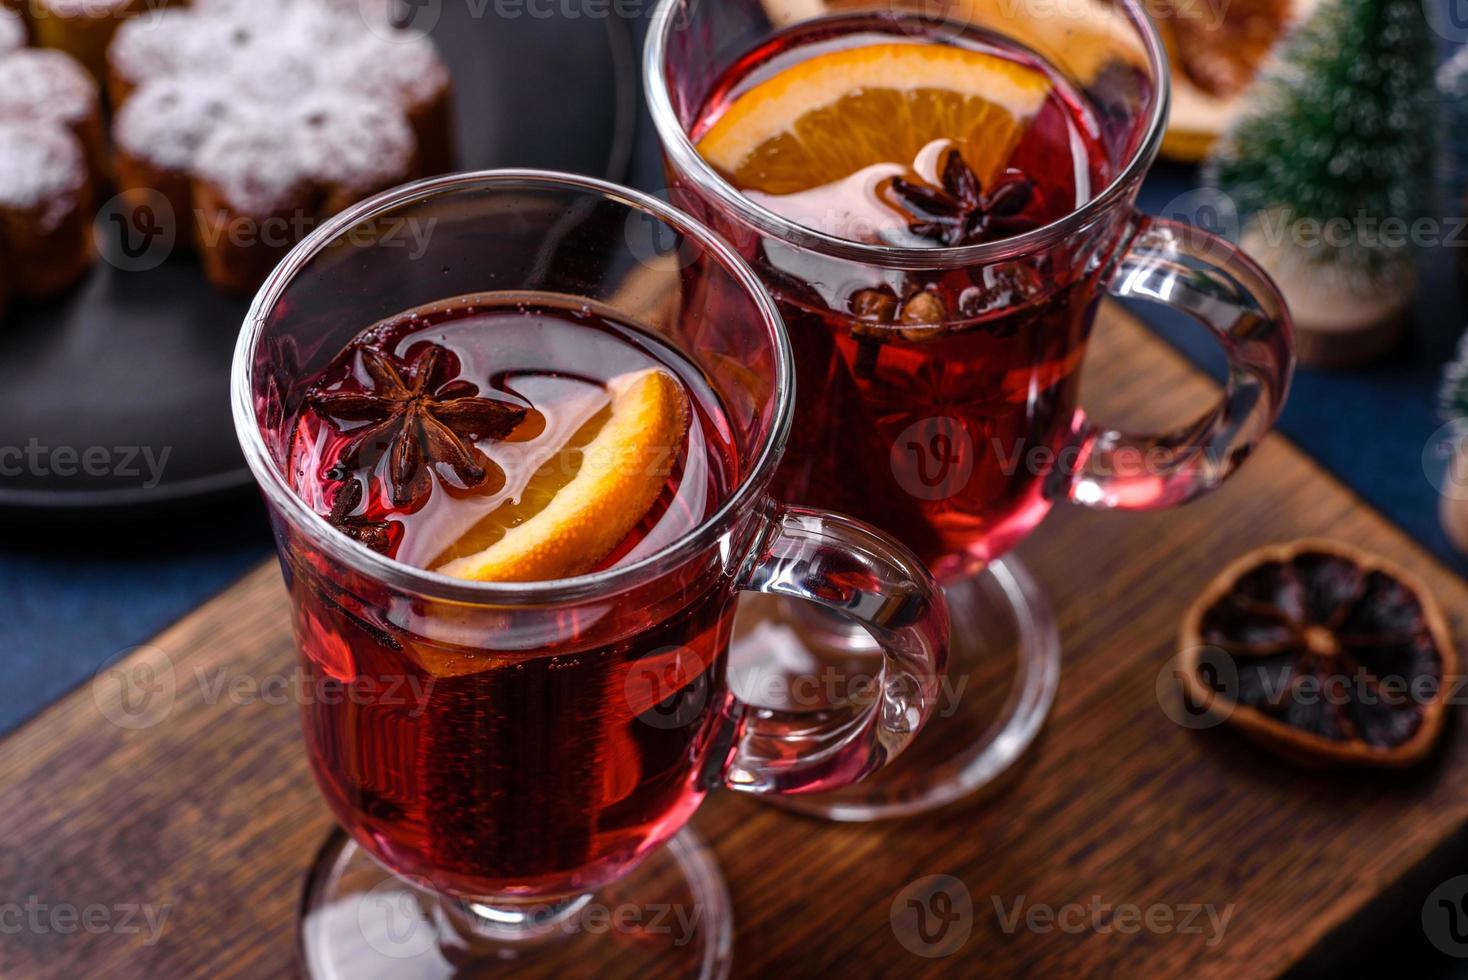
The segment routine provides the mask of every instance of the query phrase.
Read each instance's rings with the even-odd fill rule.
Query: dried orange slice
[[[1179,0],[1157,0],[1148,8],[1167,46],[1172,67],[1173,99],[1162,154],[1185,163],[1201,161],[1246,102],[1247,86],[1276,41],[1311,13],[1320,0],[1246,0],[1222,5]],[[1084,89],[1111,65],[1146,68],[1146,51],[1119,9],[1105,0],[1071,0],[1064,4],[1042,4],[1032,10],[1011,0],[947,0],[936,6],[924,0],[886,0],[885,9],[946,18],[989,28],[1034,50]],[[762,0],[773,23],[782,27],[820,16],[873,9],[871,0]]]
[[[697,143],[700,153],[742,190],[787,195],[831,184],[876,164],[908,164],[934,140],[953,140],[963,147],[966,161],[985,185],[1000,171],[1052,87],[1048,78],[1036,70],[988,53],[942,44],[883,43],[829,52],[803,61],[741,94]]]
[[[1173,95],[1169,123],[1161,152],[1171,159],[1189,163],[1204,160],[1222,134],[1248,103],[1248,88],[1280,40],[1311,14],[1317,0],[1241,0],[1211,12],[1203,5],[1174,0],[1163,0],[1153,11],[1172,65]]]
[[[1118,63],[1143,68],[1147,62],[1145,49],[1121,11],[1107,0],[1068,0],[1064,3],[1030,5],[1008,0],[889,0],[879,4],[867,0],[762,0],[765,11],[775,25],[783,28],[820,16],[880,11],[916,15],[926,21],[948,20],[983,27],[1031,49],[1071,79],[1088,86],[1106,67]]]
[[[1444,614],[1422,580],[1392,562],[1338,542],[1308,539],[1255,551],[1222,571],[1189,611],[1184,623],[1181,679],[1190,701],[1214,718],[1237,727],[1264,746],[1300,763],[1402,767],[1425,759],[1441,732],[1457,672],[1457,651]]]
[[[665,484],[669,470],[684,443],[690,415],[689,402],[680,382],[670,373],[654,368],[618,376],[607,383],[611,404],[582,427],[555,456],[538,471],[520,496],[502,505],[478,523],[434,563],[439,573],[479,581],[524,582],[557,579],[585,573],[603,560],[650,510]]]

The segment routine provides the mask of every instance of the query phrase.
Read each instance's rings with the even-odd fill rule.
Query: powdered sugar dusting
[[[308,173],[319,182],[357,191],[371,190],[406,173],[412,162],[416,139],[404,115],[397,107],[358,95],[337,92],[319,94],[303,102],[295,113],[294,125],[303,161]]]
[[[199,149],[212,132],[239,111],[232,108],[224,85],[193,80],[157,79],[138,89],[117,115],[114,124],[114,138],[119,148],[130,156],[168,170],[185,171],[190,168]]]
[[[48,13],[65,18],[80,17],[100,18],[117,16],[129,6],[132,0],[38,0],[42,9],[38,11],[38,16],[44,16]]]
[[[265,122],[241,120],[218,128],[205,140],[195,159],[195,169],[199,178],[212,186],[233,210],[252,217],[265,218],[296,205],[309,185],[304,164],[290,135]]]
[[[120,26],[108,51],[109,66],[116,75],[132,84],[138,84],[145,80],[189,71],[202,72],[223,62],[229,56],[223,31],[206,29],[203,21],[186,8],[166,8],[149,15],[128,20]]]
[[[190,172],[214,185],[233,207],[263,217],[300,197],[302,176],[345,190],[369,190],[409,174],[417,140],[403,113],[440,97],[449,85],[448,71],[431,40],[390,26],[395,0],[195,0],[190,8],[173,8],[123,24],[109,53],[112,70],[137,88],[114,120],[114,139],[129,155],[162,167]],[[260,125],[268,117],[277,132]]]
[[[326,70],[333,79],[351,89],[380,98],[393,98],[410,111],[428,104],[442,95],[451,82],[448,69],[437,49],[427,37],[410,31],[379,32],[369,33],[329,56]]]
[[[78,139],[68,130],[58,124],[35,122],[24,125],[0,123],[0,208],[24,211],[38,211],[42,232],[53,231],[77,205],[88,178],[84,151]]]
[[[296,5],[290,0],[192,0],[193,9],[207,15],[244,16],[257,16],[264,19],[275,19],[284,11]]]
[[[377,25],[391,25],[398,13],[396,0],[318,0],[323,6],[338,14],[356,17]]]
[[[23,47],[26,42],[26,31],[23,22],[18,14],[8,8],[0,7],[0,56]]]
[[[274,47],[256,43],[249,57],[233,59],[226,72],[227,85],[236,93],[236,101],[257,103],[263,107],[289,105],[317,88],[317,69],[314,60],[308,52],[290,47]]]
[[[83,122],[99,109],[97,87],[90,75],[70,56],[56,50],[26,49],[0,57],[0,119],[47,119],[69,124]]]

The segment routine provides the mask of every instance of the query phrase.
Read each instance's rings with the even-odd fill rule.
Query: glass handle
[[[1139,215],[1137,230],[1108,285],[1111,295],[1155,302],[1191,316],[1212,331],[1224,349],[1229,367],[1224,393],[1213,409],[1191,424],[1165,434],[1138,435],[1097,427],[1082,415],[1077,419],[1082,461],[1064,492],[1076,503],[1099,509],[1148,510],[1179,505],[1218,487],[1249,456],[1275,422],[1285,400],[1295,365],[1291,322],[1285,301],[1270,278],[1249,258],[1225,240],[1185,224]]]
[[[893,539],[857,521],[840,515],[795,507],[777,508],[739,583],[740,590],[807,600],[866,628],[883,650],[883,666],[871,702],[815,711],[773,709],[733,701],[734,745],[722,777],[728,787],[745,792],[790,794],[831,790],[853,784],[900,754],[924,726],[935,706],[947,654],[949,628],[947,608],[941,591],[921,560]]]

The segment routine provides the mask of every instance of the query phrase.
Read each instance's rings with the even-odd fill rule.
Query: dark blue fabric
[[[1440,427],[1436,409],[1438,379],[1464,328],[1463,280],[1454,265],[1465,244],[1429,249],[1423,254],[1423,274],[1413,321],[1403,344],[1393,354],[1367,367],[1332,373],[1301,368],[1278,428],[1431,551],[1462,571],[1468,566],[1444,538],[1437,518],[1438,496],[1428,472],[1436,478],[1443,468],[1438,460],[1424,466],[1424,456],[1433,457],[1433,437]],[[1189,209],[1174,204],[1197,184],[1195,170],[1159,164],[1147,181],[1140,203],[1148,212],[1172,215]],[[1147,316],[1160,333],[1218,376],[1220,359],[1211,339],[1199,326]]]
[[[71,546],[61,555],[39,549],[0,553],[0,590],[7,598],[7,614],[0,618],[0,648],[5,658],[7,683],[0,690],[0,733],[8,730],[93,674],[113,657],[145,641],[226,586],[265,556],[268,536],[261,514],[259,542],[199,551],[166,550],[142,557],[93,557]]]

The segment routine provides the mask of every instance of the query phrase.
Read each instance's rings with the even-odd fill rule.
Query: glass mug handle
[[[1228,359],[1228,377],[1223,395],[1213,409],[1189,425],[1165,434],[1136,435],[1098,427],[1079,414],[1080,462],[1063,493],[1076,503],[1097,509],[1148,510],[1176,506],[1218,487],[1252,452],[1273,425],[1283,405],[1294,370],[1292,327],[1285,301],[1273,282],[1253,261],[1226,240],[1183,223],[1138,214],[1136,231],[1107,286],[1111,295],[1159,303],[1190,316],[1214,332]]]
[[[737,584],[738,590],[806,600],[867,628],[883,651],[883,668],[877,680],[877,697],[857,711],[804,711],[758,707],[733,698],[730,714],[735,741],[721,778],[728,788],[751,793],[791,794],[839,789],[860,780],[903,752],[934,711],[947,655],[949,628],[947,608],[941,591],[921,560],[893,539],[853,519],[822,511],[776,504]]]

